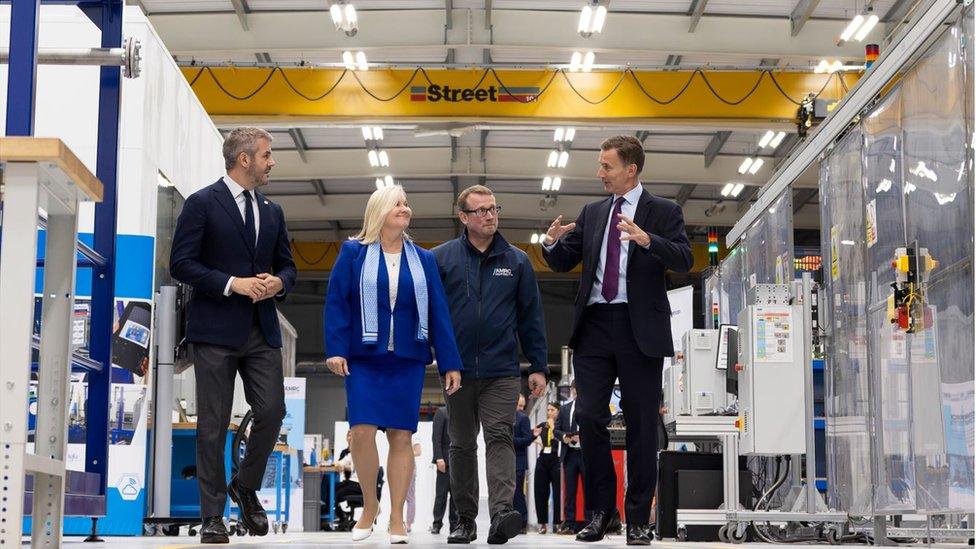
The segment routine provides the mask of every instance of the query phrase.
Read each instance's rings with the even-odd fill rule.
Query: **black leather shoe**
[[[228,494],[239,508],[239,519],[245,526],[252,535],[264,536],[268,533],[269,527],[267,515],[260,503],[256,495],[255,491],[243,487],[238,484],[236,475],[231,481],[227,488]]]
[[[609,534],[619,534],[623,533],[623,529],[619,513],[615,513],[612,517],[608,525],[607,532]]]
[[[578,533],[576,537],[576,541],[591,542],[596,542],[601,540],[606,536],[609,526],[615,519],[619,522],[619,513],[615,508],[611,511],[594,511],[591,522]]]
[[[650,545],[652,535],[650,525],[642,524],[628,524],[626,530],[626,540],[627,545]]]
[[[447,541],[450,544],[467,544],[477,540],[477,532],[476,525],[473,519],[460,518],[457,526],[450,534]]]
[[[520,533],[522,520],[521,514],[514,510],[508,510],[497,513],[492,519],[491,524],[487,540],[489,544],[503,544]]]
[[[229,543],[229,536],[224,524],[222,516],[211,516],[204,519],[200,531],[202,544],[225,544]]]
[[[434,523],[429,530],[429,533],[436,535],[439,534],[442,528],[442,524]]]

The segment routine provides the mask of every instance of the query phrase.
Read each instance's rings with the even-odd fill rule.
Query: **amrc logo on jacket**
[[[539,87],[497,87],[493,85],[486,88],[455,88],[448,85],[433,84],[427,87],[421,86],[412,86],[410,98],[412,102],[450,102],[455,103],[478,102],[530,102],[536,99],[540,91]]]

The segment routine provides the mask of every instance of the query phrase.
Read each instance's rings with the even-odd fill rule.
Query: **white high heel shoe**
[[[390,544],[408,544],[409,538],[409,531],[407,535],[403,535],[395,534],[390,531],[390,527],[388,525],[388,530],[390,533]]]
[[[362,541],[370,537],[373,532],[373,527],[372,527],[366,529],[352,528],[352,541]]]

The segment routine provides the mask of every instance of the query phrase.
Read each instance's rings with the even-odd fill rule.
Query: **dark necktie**
[[[244,191],[245,203],[245,232],[252,247],[256,245],[256,237],[255,220],[252,205],[253,200],[249,191]]]
[[[602,284],[602,296],[608,304],[614,300],[618,294],[620,251],[621,246],[620,239],[620,231],[617,226],[620,221],[618,214],[620,214],[624,198],[621,196],[615,200],[613,211],[609,221],[609,230],[607,239],[604,270]]]

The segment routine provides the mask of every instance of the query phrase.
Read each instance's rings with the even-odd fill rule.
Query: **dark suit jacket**
[[[433,419],[432,434],[433,456],[432,462],[436,463],[437,460],[442,459],[449,465],[449,451],[450,447],[449,420],[446,407],[441,407],[436,411]]]
[[[679,272],[688,272],[693,264],[690,243],[685,232],[682,210],[676,203],[652,195],[645,189],[640,196],[633,221],[650,235],[650,245],[647,249],[630,242],[626,275],[628,307],[634,336],[642,353],[654,357],[674,356],[670,322],[671,311],[666,292],[665,273],[668,269]],[[575,304],[574,328],[568,345],[575,349],[579,339],[581,322],[594,282],[613,197],[587,204],[576,219],[576,227],[548,249],[544,248],[543,253],[548,264],[555,272],[568,272],[582,261],[581,282]]]
[[[578,414],[578,409],[576,415],[571,415],[571,411],[573,402],[569,402],[560,406],[560,411],[554,426],[554,435],[561,442],[559,452],[560,461],[564,460],[568,452],[573,451],[579,452],[580,448],[572,448],[567,444],[563,442],[563,437],[567,435],[578,434],[579,430],[577,418]]]
[[[244,221],[232,194],[222,179],[188,197],[177,222],[171,250],[170,272],[174,278],[191,286],[193,291],[188,309],[187,340],[193,343],[206,343],[239,348],[247,343],[255,306],[265,340],[271,347],[280,348],[282,344],[274,299],[267,299],[253,304],[249,298],[236,294],[225,296],[223,292],[230,277],[250,277],[266,272],[281,278],[285,295],[293,288],[296,274],[283,214],[280,206],[270,201],[259,192],[255,192],[260,219],[257,247],[245,236]]]
[[[528,416],[524,412],[516,411],[514,427],[513,440],[516,458],[516,471],[524,471],[528,469],[527,449],[532,443],[534,439]]]

